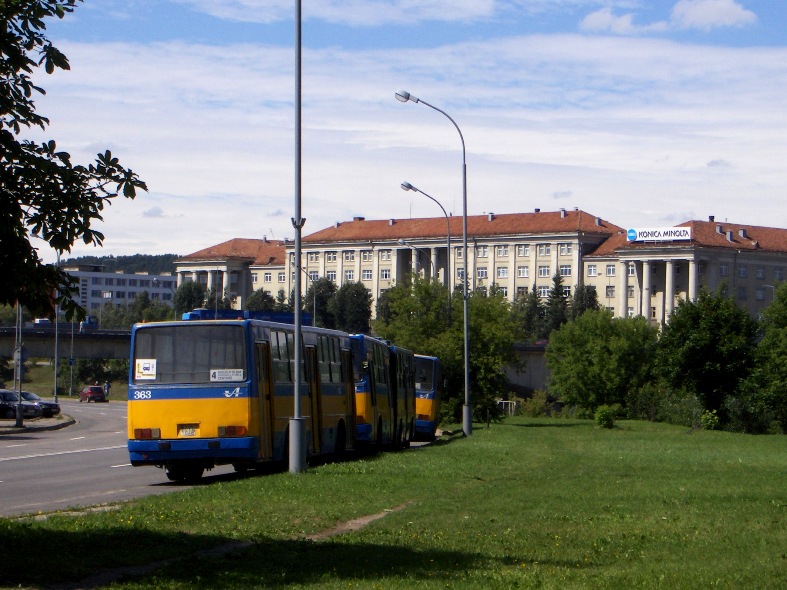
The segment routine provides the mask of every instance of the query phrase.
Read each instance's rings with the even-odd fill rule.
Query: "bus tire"
[[[199,481],[204,471],[204,466],[197,464],[170,463],[165,465],[165,474],[170,481],[179,482],[188,482],[193,483]]]

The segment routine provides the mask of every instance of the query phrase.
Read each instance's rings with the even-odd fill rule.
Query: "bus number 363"
[[[152,392],[148,390],[144,391],[134,391],[133,394],[133,399],[137,400],[150,399],[152,398]]]

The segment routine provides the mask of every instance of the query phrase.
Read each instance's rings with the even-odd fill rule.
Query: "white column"
[[[646,260],[642,262],[642,292],[641,315],[650,321],[651,295],[651,268],[650,261]]]
[[[665,281],[664,304],[664,311],[665,323],[667,323],[674,307],[674,262],[668,259],[665,263]]]
[[[437,265],[438,263],[438,247],[433,247],[429,250],[431,250],[431,270],[434,274],[434,278],[439,278],[439,270]]]
[[[621,277],[619,283],[620,287],[619,300],[619,317],[625,318],[628,317],[628,267],[629,265],[627,261],[621,261],[619,264]]]
[[[689,301],[694,301],[697,297],[697,264],[694,259],[690,259],[689,262],[688,292],[688,297]]]

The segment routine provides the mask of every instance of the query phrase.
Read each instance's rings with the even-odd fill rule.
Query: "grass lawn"
[[[614,430],[599,429],[592,421],[509,418],[505,423],[477,429],[470,438],[455,437],[424,448],[318,467],[296,477],[286,473],[243,478],[125,504],[116,510],[79,516],[51,515],[45,520],[0,520],[0,546],[6,558],[0,560],[0,586],[43,586],[83,579],[98,571],[184,557],[151,571],[140,571],[114,582],[112,588],[326,588],[433,589],[492,588],[787,588],[787,438],[701,431],[644,422],[619,422]],[[312,540],[307,537],[359,517],[387,511],[387,515],[354,532]],[[246,547],[217,557],[196,552],[236,541],[244,542]]]

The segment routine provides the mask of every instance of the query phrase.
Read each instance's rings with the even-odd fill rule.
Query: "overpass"
[[[58,354],[60,358],[128,359],[130,354],[130,330],[104,330],[92,329],[79,334],[78,326],[70,323],[61,323],[58,327]],[[50,325],[22,327],[22,344],[29,357],[40,358],[53,358],[55,353],[55,325]],[[15,327],[0,327],[0,357],[12,357],[15,346]]]

